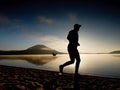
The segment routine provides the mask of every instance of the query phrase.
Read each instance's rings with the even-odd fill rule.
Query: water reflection
[[[120,57],[120,54],[112,54],[112,56],[116,57]]]
[[[47,55],[0,55],[0,61],[3,60],[16,60],[14,61],[19,60],[24,60],[30,63],[37,65],[42,65],[47,63],[53,60],[57,59],[57,56]]]
[[[111,54],[81,54],[81,61],[79,71],[80,74],[93,75],[106,76],[119,77],[120,79],[120,54],[113,54],[115,55]],[[9,55],[5,56],[7,55],[3,55],[1,56],[0,54],[0,64],[3,65],[13,66],[29,68],[33,68],[45,70],[57,71],[60,69],[58,68],[60,64],[64,63],[64,62],[69,60],[69,55],[65,54],[66,55],[59,55],[55,56],[49,55]],[[70,73],[74,73],[75,69],[75,64],[71,65],[64,69],[64,72]]]
[[[89,55],[84,55],[83,58],[82,65],[81,63],[81,68],[80,72],[83,73],[85,73],[91,75],[96,75],[109,76],[116,77],[120,77],[120,71],[119,73],[120,67],[120,57],[117,56],[120,56],[116,54],[115,56],[114,56],[110,54],[99,54],[101,55],[95,54],[91,55],[87,54]]]

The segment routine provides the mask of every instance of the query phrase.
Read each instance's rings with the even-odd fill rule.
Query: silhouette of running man
[[[70,31],[67,37],[67,38],[69,41],[68,47],[68,51],[70,59],[71,60],[64,63],[64,64],[59,66],[60,73],[62,74],[63,73],[63,69],[64,67],[74,63],[74,62],[76,58],[75,72],[75,74],[78,74],[78,71],[80,62],[80,58],[79,53],[77,49],[77,46],[81,46],[80,45],[78,42],[78,38],[79,38],[78,34],[79,28],[82,26],[78,24],[75,24],[74,27],[74,29]]]

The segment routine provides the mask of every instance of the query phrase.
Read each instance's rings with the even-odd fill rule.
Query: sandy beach
[[[21,68],[17,67],[6,66],[0,65],[0,90],[120,90],[120,78],[113,78],[107,77],[93,76],[83,75],[77,76],[73,74],[64,73],[63,75],[59,75],[58,72],[52,71],[48,71],[36,69]]]

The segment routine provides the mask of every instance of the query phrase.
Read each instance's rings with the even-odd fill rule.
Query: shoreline
[[[71,90],[120,90],[120,78],[109,77],[95,76],[85,75],[75,76],[74,74],[68,73],[64,73],[64,74],[60,76],[58,71],[50,71],[37,69],[25,68],[9,66],[0,65],[0,89],[5,90],[11,90],[9,89],[16,90],[49,90],[66,90],[64,89]]]

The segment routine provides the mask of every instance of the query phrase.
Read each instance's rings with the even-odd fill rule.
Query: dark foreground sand
[[[91,76],[84,75],[78,76],[76,76],[72,74],[68,74],[66,73],[61,76],[58,75],[58,72],[51,71],[47,71],[35,69],[28,69],[15,67],[5,66],[0,65],[0,90],[120,90],[120,78],[109,78],[105,77]]]

